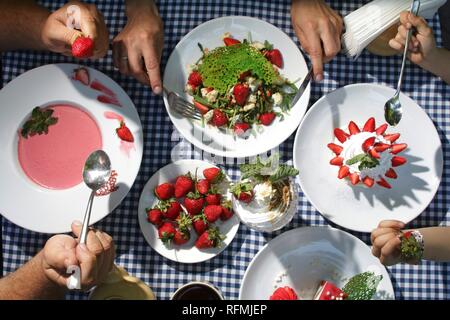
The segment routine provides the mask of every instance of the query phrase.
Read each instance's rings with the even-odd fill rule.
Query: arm
[[[19,49],[27,49],[44,50],[46,47],[41,39],[41,33],[46,20],[50,14],[48,10],[38,5],[32,0],[15,1],[13,0],[0,0],[0,51],[14,50]]]
[[[115,67],[119,69],[121,73],[134,76],[137,80],[146,85],[150,85],[155,94],[160,94],[162,91],[162,84],[160,72],[160,64],[163,46],[163,24],[156,6],[152,0],[125,0],[126,6],[127,23],[122,31],[117,35],[113,41],[113,58]]]
[[[429,59],[426,60],[419,64],[421,67],[430,72],[441,78],[442,80],[448,84],[450,84],[450,51],[444,48],[437,48],[429,55]]]
[[[446,262],[450,261],[450,227],[431,227],[425,228],[418,229],[422,234],[424,238],[424,252],[423,259],[430,260],[440,262]]]

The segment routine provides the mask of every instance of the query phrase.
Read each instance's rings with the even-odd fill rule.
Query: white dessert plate
[[[154,174],[145,185],[140,197],[139,206],[138,217],[141,230],[148,244],[161,255],[173,261],[183,263],[196,263],[205,261],[210,259],[221,253],[231,242],[234,238],[239,227],[239,219],[236,214],[228,220],[223,222],[219,219],[215,224],[226,237],[221,247],[199,250],[194,245],[197,238],[195,231],[191,229],[191,239],[185,244],[181,246],[171,245],[167,246],[159,239],[157,227],[147,221],[147,214],[145,209],[154,206],[158,201],[154,193],[155,187],[164,182],[170,182],[174,183],[177,177],[190,172],[194,174],[197,169],[198,178],[203,178],[202,170],[212,167],[216,167],[213,164],[199,160],[178,160],[163,167]],[[231,200],[231,192],[224,195]],[[231,181],[227,176],[226,180]]]
[[[391,281],[386,269],[381,264],[371,253],[370,248],[359,239],[343,231],[328,227],[305,227],[288,231],[273,239],[262,248],[253,259],[246,270],[240,289],[239,300],[268,300],[277,287],[289,286],[294,289],[300,299],[312,299],[322,280],[330,281],[341,288],[353,276],[362,272],[370,271],[383,276],[373,299],[394,299],[395,297]]]
[[[284,68],[280,70],[281,74],[289,80],[294,81],[305,76],[308,72],[306,62],[299,49],[289,36],[276,27],[264,21],[254,18],[239,16],[230,16],[210,20],[198,26],[188,33],[177,45],[170,56],[164,74],[164,86],[190,101],[193,99],[185,91],[185,86],[189,75],[188,66],[196,62],[201,56],[198,42],[205,48],[213,49],[223,45],[222,37],[225,32],[230,32],[237,40],[247,38],[250,32],[253,41],[269,41],[283,54]],[[202,126],[201,121],[195,121],[183,118],[170,110],[166,94],[163,99],[170,118],[176,128],[186,139],[197,147],[209,153],[227,157],[241,158],[257,155],[276,147],[290,136],[298,126],[306,111],[310,95],[310,86],[308,86],[302,97],[292,108],[282,122],[278,117],[272,125],[266,127],[258,126],[258,132],[245,139],[235,137],[231,134],[224,133],[209,125]]]
[[[401,133],[398,142],[407,143],[409,147],[399,155],[407,158],[407,164],[394,168],[398,175],[397,180],[387,179],[393,189],[385,189],[375,184],[371,189],[361,185],[355,186],[337,178],[338,167],[330,165],[329,162],[333,155],[326,145],[334,140],[333,128],[344,128],[352,120],[359,125],[363,125],[369,117],[375,117],[377,126],[384,123],[384,104],[394,94],[394,90],[385,86],[370,84],[354,84],[336,90],[320,98],[309,111],[297,132],[294,144],[294,165],[300,171],[299,175],[300,185],[305,195],[317,210],[326,218],[343,227],[360,232],[371,232],[383,220],[392,219],[409,222],[421,214],[432,200],[440,184],[443,167],[443,156],[441,142],[435,126],[424,110],[415,101],[403,94],[399,94],[404,111],[401,122],[395,127],[388,127],[387,133]]]
[[[99,221],[115,209],[128,193],[136,178],[142,158],[143,144],[142,128],[138,114],[132,101],[121,87],[106,75],[94,69],[85,67],[89,71],[91,82],[95,79],[114,92],[122,107],[100,102],[96,99],[103,93],[72,79],[73,70],[82,66],[71,64],[53,64],[40,67],[26,72],[8,83],[0,92],[1,115],[0,120],[0,141],[2,141],[0,155],[0,212],[5,218],[22,227],[34,231],[46,233],[58,233],[71,231],[71,221],[83,219],[88,199],[91,191],[83,182],[73,187],[63,190],[47,189],[30,180],[24,172],[18,160],[18,133],[21,127],[35,106],[48,106],[61,103],[75,106],[86,112],[95,120],[102,137],[102,148],[110,156],[112,167],[117,173],[117,182],[118,190],[109,195],[96,197],[92,208],[91,223]],[[134,136],[134,143],[128,143],[124,150],[123,142],[117,137],[116,130],[119,126],[119,120],[105,118],[105,112],[111,112],[122,118]]]

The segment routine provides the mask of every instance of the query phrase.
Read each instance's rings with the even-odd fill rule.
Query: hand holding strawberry
[[[371,235],[372,247],[372,254],[378,258],[382,264],[388,266],[396,264],[402,261],[401,253],[400,249],[401,241],[400,237],[402,233],[401,230],[406,226],[403,222],[392,220],[381,221],[377,229],[374,230]]]

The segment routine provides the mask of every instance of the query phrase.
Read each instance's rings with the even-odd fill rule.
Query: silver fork
[[[164,92],[167,96],[169,106],[171,110],[184,117],[196,120],[200,120],[202,117],[201,113],[197,109],[193,104],[181,97],[176,93],[170,90],[165,87],[163,87]]]

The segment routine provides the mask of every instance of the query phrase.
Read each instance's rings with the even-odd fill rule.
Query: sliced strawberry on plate
[[[340,155],[341,151],[342,153],[343,147],[333,143],[329,143],[327,146],[329,149],[337,155]]]
[[[174,193],[174,186],[170,183],[164,183],[157,186],[154,191],[155,195],[161,200],[167,200],[173,197]]]
[[[342,166],[343,164],[343,160],[345,160],[341,157],[337,156],[336,157],[330,160],[330,164],[333,165],[338,166]]]
[[[134,142],[134,137],[130,130],[123,121],[120,123],[120,127],[116,129],[116,132],[119,138],[124,141],[130,142]]]
[[[355,122],[351,121],[350,122],[348,127],[350,134],[350,135],[354,135],[360,133],[360,129],[359,128],[356,124]]]
[[[385,176],[392,179],[396,179],[398,177],[397,174],[394,169],[390,168],[385,174]]]
[[[226,46],[230,46],[241,43],[239,40],[229,37],[225,37],[224,39],[223,37],[223,40]]]
[[[391,145],[383,143],[377,143],[374,147],[374,149],[378,152],[383,152],[391,147]]]
[[[111,97],[115,97],[116,95],[112,90],[107,87],[97,80],[95,80],[91,83],[90,87],[95,90],[99,91]]]
[[[273,122],[276,117],[276,114],[273,112],[267,112],[260,115],[259,120],[260,121],[262,125],[268,126]]]
[[[117,98],[105,95],[101,95],[97,97],[97,99],[98,101],[106,104],[110,104],[115,105],[121,107],[122,107],[121,103],[117,100]]]
[[[345,178],[346,177],[350,174],[350,171],[348,166],[343,165],[343,166],[340,167],[338,174],[338,178],[341,179]]]
[[[375,119],[372,117],[366,121],[366,122],[363,128],[363,131],[366,132],[374,132],[375,130]]]
[[[392,165],[393,167],[397,167],[402,165],[406,163],[407,161],[404,157],[396,156],[394,156],[391,160]]]
[[[265,55],[268,60],[273,64],[280,68],[284,67],[283,66],[283,58],[281,52],[277,49],[274,49],[266,51]]]
[[[234,126],[234,133],[239,136],[244,134],[250,127],[251,126],[247,123],[243,123],[244,122],[240,123],[236,123]]]
[[[399,144],[395,144],[391,145],[391,153],[393,154],[397,154],[403,151],[407,148],[407,144],[406,143],[403,143]]]
[[[244,106],[247,100],[250,90],[248,86],[244,84],[238,83],[234,86],[233,90],[233,94],[235,98],[237,104],[241,106]]]
[[[195,100],[194,99],[193,103],[195,107],[200,113],[204,115],[205,114],[210,110],[209,107]]]
[[[391,142],[391,144],[395,142],[400,136],[400,134],[398,133],[396,133],[392,134],[388,134],[384,136],[384,139],[389,140],[387,141]]]
[[[356,173],[351,173],[349,177],[352,184],[352,185],[356,185],[357,184],[360,182],[360,178],[358,174]]]
[[[385,132],[388,126],[387,124],[383,124],[379,126],[375,131],[377,135],[383,135]]]
[[[374,184],[375,183],[374,179],[371,178],[367,176],[363,179],[363,182],[367,187],[371,188]]]
[[[334,130],[334,134],[337,139],[342,143],[344,143],[350,136],[350,135],[346,133],[346,132],[339,128],[335,128]]]
[[[381,180],[377,181],[377,184],[385,188],[390,189],[391,189],[391,185],[384,179],[380,177],[380,179]]]
[[[82,67],[81,67],[74,70],[73,79],[78,81],[87,86],[90,84],[90,77],[89,72],[86,68]]]

